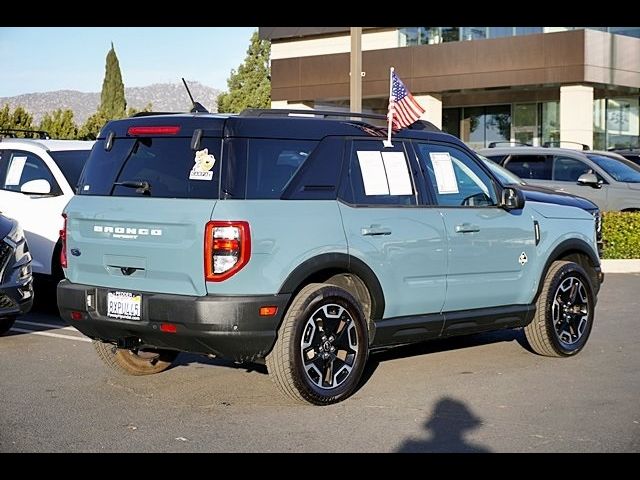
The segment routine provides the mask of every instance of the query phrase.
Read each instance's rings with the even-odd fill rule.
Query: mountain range
[[[11,97],[0,97],[0,108],[8,103],[13,110],[20,105],[34,116],[34,124],[38,124],[45,113],[54,111],[59,108],[70,109],[74,112],[74,119],[77,125],[83,124],[89,116],[95,113],[100,103],[100,92],[83,92],[72,90],[59,90],[49,92],[29,93]],[[188,112],[191,107],[191,101],[182,83],[159,83],[141,87],[133,87],[125,88],[125,96],[128,108],[132,107],[141,110],[151,102],[153,111],[178,112]],[[221,91],[194,81],[187,81],[195,101],[200,103],[212,112],[217,112],[217,98]]]

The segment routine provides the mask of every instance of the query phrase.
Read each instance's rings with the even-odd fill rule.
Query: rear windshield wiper
[[[145,181],[124,181],[122,182],[114,182],[114,186],[121,186],[129,188],[135,188],[137,193],[145,195],[151,195],[151,186],[149,182]]]

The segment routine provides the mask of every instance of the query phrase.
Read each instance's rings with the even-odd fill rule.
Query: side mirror
[[[502,196],[501,207],[508,211],[512,210],[521,209],[525,206],[525,199],[524,195],[521,190],[513,187],[505,187],[502,191]]]
[[[601,188],[602,184],[594,173],[584,173],[578,178],[577,183],[584,186],[590,186],[593,188]]]
[[[21,193],[28,194],[51,194],[51,186],[49,182],[45,179],[35,179],[37,180],[32,180],[25,183],[21,186]]]

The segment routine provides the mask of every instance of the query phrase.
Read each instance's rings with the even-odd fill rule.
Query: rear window
[[[76,188],[82,170],[90,154],[90,150],[71,150],[67,151],[49,151],[49,154],[53,159],[62,172],[72,189]]]
[[[200,148],[197,152],[190,149],[191,137],[142,137],[138,138],[116,138],[110,151],[105,150],[105,141],[101,140],[97,142],[84,169],[77,194],[86,195],[136,196],[145,195],[163,198],[196,198],[211,199],[218,198],[221,142],[219,138],[202,138]],[[145,182],[149,185],[149,189],[138,189],[133,185]],[[116,185],[120,183],[126,183],[131,186]]]

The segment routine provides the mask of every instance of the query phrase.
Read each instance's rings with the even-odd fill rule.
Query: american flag
[[[414,98],[394,71],[392,73],[392,80],[391,97],[390,97],[388,114],[391,118],[393,130],[398,130],[407,127],[415,122],[425,111]]]

